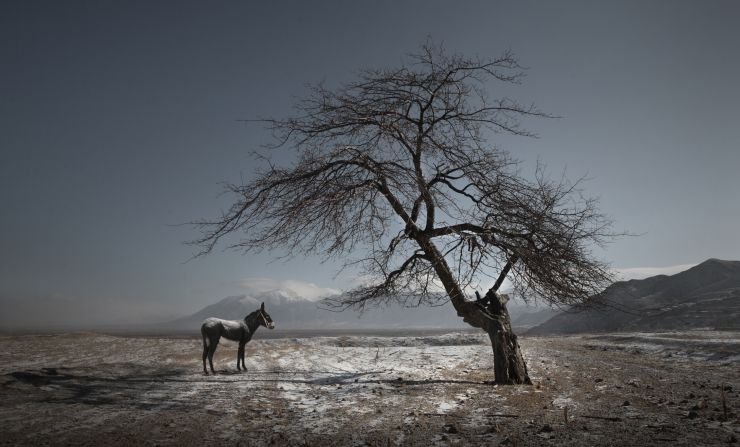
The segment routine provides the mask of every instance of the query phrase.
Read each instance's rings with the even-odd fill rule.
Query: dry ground
[[[491,386],[492,358],[486,336],[467,333],[412,337],[326,337],[254,340],[247,347],[247,373],[235,372],[236,346],[223,342],[216,356],[218,375],[202,375],[199,339],[117,337],[94,334],[0,337],[0,445],[334,445],[669,445],[727,445],[740,439],[740,333],[693,332],[689,333],[603,335],[520,339],[535,386]]]

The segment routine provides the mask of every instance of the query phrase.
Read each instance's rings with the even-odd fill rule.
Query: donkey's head
[[[275,325],[269,314],[265,311],[265,308],[264,301],[261,305],[259,312],[260,319],[259,321],[260,325],[265,326],[265,327],[270,329],[274,329]]]

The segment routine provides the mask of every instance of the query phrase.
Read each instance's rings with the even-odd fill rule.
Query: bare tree
[[[248,252],[265,249],[286,248],[293,254],[319,254],[344,260],[346,266],[360,267],[371,282],[326,303],[341,309],[363,307],[396,301],[408,305],[436,304],[448,299],[465,322],[488,333],[493,347],[496,383],[531,383],[506,308],[507,296],[497,293],[505,278],[510,278],[515,294],[537,297],[553,305],[579,304],[611,281],[608,266],[593,257],[589,248],[611,238],[610,222],[598,211],[595,200],[583,196],[577,182],[547,180],[541,168],[529,179],[521,174],[517,163],[506,152],[488,144],[486,136],[497,133],[534,136],[519,124],[522,118],[549,116],[535,108],[505,97],[493,99],[486,93],[490,85],[518,83],[524,73],[510,52],[492,60],[447,54],[442,48],[428,43],[398,69],[361,71],[357,81],[332,90],[318,84],[295,107],[294,117],[262,120],[277,138],[271,148],[293,149],[298,157],[291,167],[268,166],[251,182],[226,186],[234,196],[234,204],[217,219],[197,222],[203,236],[194,242],[201,247],[201,254],[209,253],[222,238],[236,232],[244,235],[227,246]],[[468,300],[465,293],[487,283],[484,299]]]

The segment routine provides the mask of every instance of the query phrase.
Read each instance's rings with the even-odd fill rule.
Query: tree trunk
[[[508,300],[505,295],[499,295],[496,291],[502,282],[502,278],[488,291],[481,303],[466,300],[464,295],[440,252],[428,240],[420,239],[419,243],[429,257],[433,259],[435,270],[459,316],[467,323],[474,327],[481,328],[488,334],[492,344],[494,359],[494,379],[497,384],[531,384],[523,357],[516,336],[513,332],[506,304]],[[502,277],[506,275],[511,266],[509,265],[502,273]]]
[[[460,316],[470,325],[481,328],[488,334],[492,347],[494,359],[494,379],[497,384],[531,384],[524,359],[516,336],[512,330],[509,313],[506,307],[506,297],[489,290],[483,302],[488,302],[488,306],[472,301],[467,301],[457,309]]]
[[[508,299],[505,295],[500,295],[490,289],[482,303],[472,301],[452,302],[455,308],[464,321],[471,325],[482,329],[488,334],[492,347],[494,359],[494,379],[496,384],[531,384],[524,359],[516,336],[511,328],[510,316],[506,307]]]
[[[485,296],[489,303],[486,310],[494,317],[487,326],[483,328],[488,334],[491,341],[494,357],[494,366],[495,382],[501,384],[532,384],[516,337],[511,327],[510,318],[506,305],[507,299],[503,296],[491,291]]]

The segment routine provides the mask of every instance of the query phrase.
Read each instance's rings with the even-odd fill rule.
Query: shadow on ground
[[[371,377],[384,371],[356,372],[327,372],[287,370],[257,371],[253,372],[221,371],[214,375],[205,375],[181,368],[161,369],[133,374],[90,374],[62,367],[49,367],[38,370],[13,372],[5,375],[2,386],[9,394],[14,391],[20,397],[45,403],[68,404],[110,405],[148,410],[163,408],[184,410],[202,408],[203,400],[185,391],[199,388],[204,394],[228,392],[227,388],[237,384],[249,385],[250,389],[258,389],[260,384],[271,389],[280,384],[302,384],[323,386],[377,384],[400,386],[453,385],[490,385],[490,382],[479,382],[467,380],[448,380],[442,379],[408,380],[401,377],[393,379],[375,379]]]

